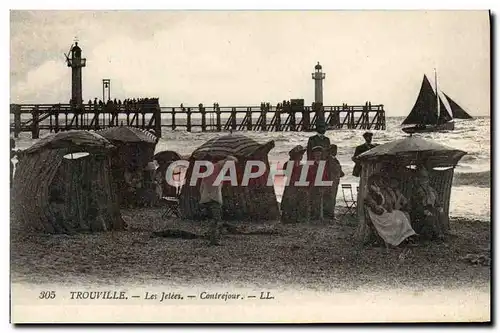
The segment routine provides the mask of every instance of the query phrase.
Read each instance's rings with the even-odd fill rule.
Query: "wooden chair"
[[[179,186],[176,191],[176,196],[174,197],[165,197],[161,198],[162,203],[164,204],[166,208],[163,214],[162,213],[162,218],[174,216],[177,217],[181,217],[179,206],[179,198],[181,191],[181,187]]]
[[[353,192],[352,185],[350,184],[341,184],[343,199],[347,209],[346,209],[342,215],[343,216],[349,214],[352,216],[356,215],[357,203],[356,197],[355,197]],[[359,186],[358,189],[359,191]]]

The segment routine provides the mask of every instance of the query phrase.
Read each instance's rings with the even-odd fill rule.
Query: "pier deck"
[[[41,130],[52,132],[56,132],[68,130],[96,130],[108,127],[126,125],[153,131],[157,136],[161,137],[162,128],[168,128],[173,130],[181,128],[190,132],[194,130],[219,132],[226,131],[313,131],[318,117],[324,118],[330,129],[363,129],[386,130],[384,106],[380,104],[376,105],[367,102],[363,105],[315,106],[303,106],[285,102],[274,106],[264,102],[259,106],[220,106],[216,103],[207,107],[200,104],[195,107],[162,107],[157,103],[117,104],[112,103],[104,104],[87,104],[76,107],[69,104],[10,104],[11,119],[10,130],[16,138],[22,132],[31,132],[34,139],[38,138]]]

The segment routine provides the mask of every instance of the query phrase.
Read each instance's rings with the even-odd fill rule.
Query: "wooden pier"
[[[10,104],[11,120],[10,129],[16,138],[22,132],[31,132],[34,139],[39,138],[40,131],[58,132],[68,130],[95,130],[115,126],[131,126],[149,130],[161,137],[162,128],[177,129],[184,129],[189,132],[197,129],[202,132],[243,131],[314,131],[316,121],[319,117],[325,120],[330,129],[343,129],[386,130],[384,105],[374,105],[367,101],[364,105],[321,106],[323,105],[304,106],[301,100],[284,101],[273,107],[268,103],[263,103],[259,106],[230,106],[222,107],[217,103],[210,106],[199,105],[195,107],[160,107],[157,99],[148,102],[121,104],[109,102],[105,104],[86,104],[78,107],[68,104],[40,104],[36,105],[18,104]]]

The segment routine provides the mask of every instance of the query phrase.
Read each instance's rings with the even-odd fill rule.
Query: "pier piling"
[[[80,129],[95,130],[124,124],[153,131],[160,137],[163,129],[172,129],[183,128],[189,132],[196,131],[310,131],[314,130],[318,119],[323,119],[330,130],[337,129],[361,129],[386,130],[384,105],[377,105],[367,102],[363,105],[356,105],[324,106],[320,103],[315,103],[311,106],[303,106],[303,100],[284,101],[273,107],[268,102],[261,102],[260,106],[232,106],[222,107],[217,103],[207,107],[201,104],[195,107],[189,107],[182,105],[178,107],[160,107],[157,99],[153,102],[146,103],[114,104],[89,104],[78,107],[68,104],[57,104],[53,105],[45,104],[32,105],[22,104],[11,104],[10,110],[11,116],[10,128],[16,138],[22,132],[31,132],[33,138],[38,138],[41,131],[57,132],[65,130]],[[253,121],[253,115],[257,115],[257,122]],[[208,114],[210,123],[206,122]],[[64,119],[59,118],[64,114]]]

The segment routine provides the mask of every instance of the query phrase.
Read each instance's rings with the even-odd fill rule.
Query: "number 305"
[[[56,296],[55,291],[42,291],[39,296],[39,299],[54,299]]]

